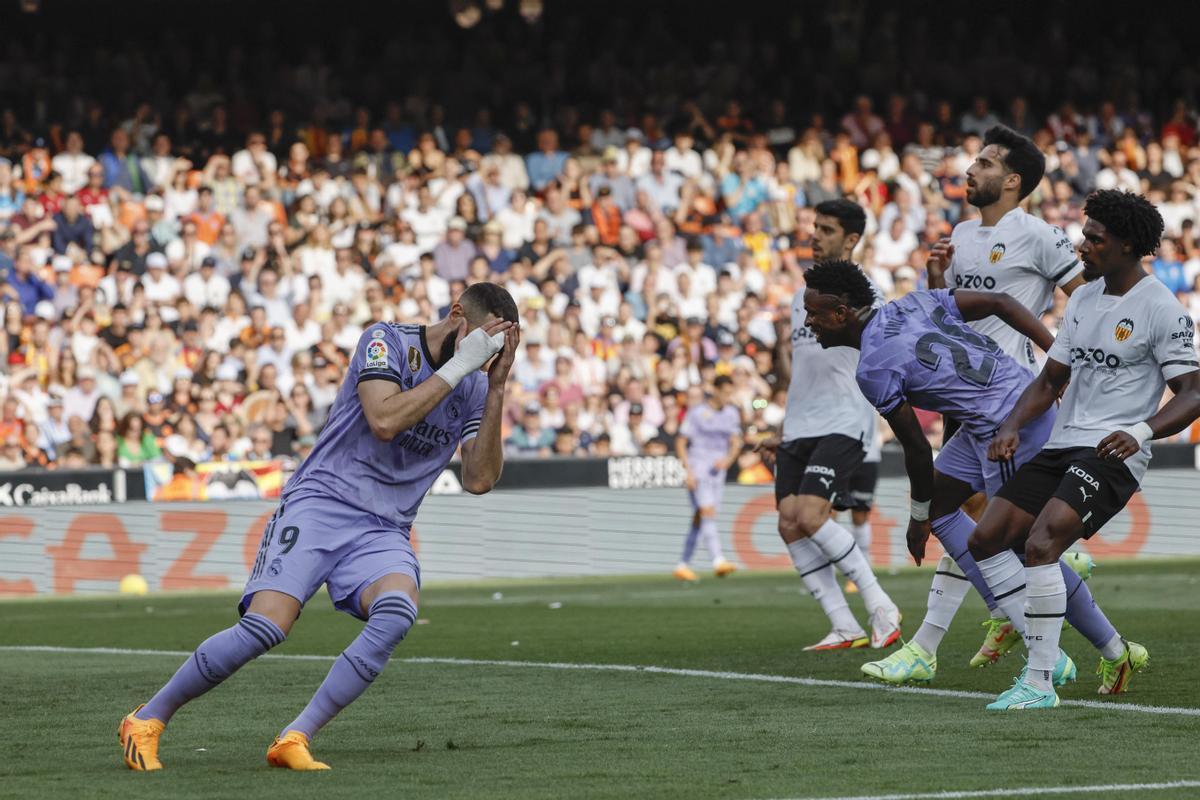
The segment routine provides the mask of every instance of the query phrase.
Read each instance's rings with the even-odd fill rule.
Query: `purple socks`
[[[1067,594],[1066,620],[1098,649],[1103,649],[1117,634],[1116,629],[1096,604],[1087,585],[1078,574],[1060,559],[1059,563],[1062,572]]]
[[[203,642],[167,683],[136,715],[139,719],[158,719],[166,724],[180,707],[216,686],[248,662],[283,642],[286,636],[273,621],[263,616],[255,614],[245,614],[237,624],[214,635]]]
[[[686,564],[690,563],[697,545],[700,530],[699,526],[693,524],[689,530],[685,542],[681,560],[682,563]]]
[[[975,527],[974,521],[960,509],[952,513],[934,520],[932,524],[933,533],[938,538],[947,554],[953,559],[982,597],[990,610],[996,609],[996,603],[990,590],[968,548],[968,540]]]
[[[311,701],[298,717],[283,729],[281,736],[291,730],[301,731],[311,740],[319,730],[347,705],[363,693],[384,668],[394,649],[405,636],[416,620],[417,608],[407,593],[397,591],[381,594],[369,608],[367,624],[359,635],[338,657]]]

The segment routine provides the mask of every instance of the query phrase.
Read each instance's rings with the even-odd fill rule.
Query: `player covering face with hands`
[[[1187,312],[1166,286],[1145,272],[1140,261],[1156,250],[1164,225],[1158,211],[1142,196],[1111,190],[1089,196],[1080,254],[1089,284],[1070,297],[1061,328],[1040,375],[1026,387],[989,445],[988,456],[1001,463],[1025,446],[1023,429],[1029,420],[1045,413],[1062,393],[1062,405],[1045,448],[1016,471],[989,507],[968,543],[991,590],[1015,624],[1021,624],[1029,654],[1028,666],[988,709],[1003,710],[1057,707],[1059,702],[1052,679],[1064,615],[1069,608],[1069,591],[1055,562],[1078,539],[1088,539],[1124,507],[1141,482],[1150,461],[1150,440],[1182,431],[1200,415],[1200,367],[1194,346],[1194,326]],[[1100,656],[1101,694],[1124,692],[1133,674],[1149,662],[1146,648],[1114,635]],[[1165,385],[1174,396],[1159,408]],[[1014,551],[1025,551],[1024,566]]]
[[[123,719],[118,730],[126,766],[135,770],[160,770],[157,741],[178,708],[225,680],[244,664],[283,642],[308,599],[325,583],[335,608],[366,622],[361,633],[338,657],[308,706],[281,731],[266,753],[270,765],[299,770],[329,769],[310,755],[309,745],[318,730],[371,685],[416,620],[421,571],[408,536],[423,497],[454,454],[461,447],[463,488],[474,495],[488,492],[499,478],[503,464],[501,434],[504,390],[520,339],[516,303],[502,287],[482,282],[466,289],[444,319],[430,326],[377,323],[361,336],[327,422],[314,448],[284,488],[278,508],[267,525],[239,607],[240,621],[203,642],[156,695]]]

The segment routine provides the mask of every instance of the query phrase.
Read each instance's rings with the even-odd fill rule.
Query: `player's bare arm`
[[[754,451],[759,454],[765,464],[769,466],[773,465],[775,461],[777,449],[782,442],[782,436],[777,432],[772,432],[755,445]]]
[[[1029,338],[1044,351],[1048,351],[1053,343],[1054,338],[1036,316],[1010,295],[997,292],[984,292],[959,290],[954,292],[955,301],[964,319],[968,321],[983,319],[990,316],[998,317],[1011,327]]]
[[[1070,367],[1050,358],[1040,373],[1023,391],[1012,411],[1000,426],[989,447],[988,458],[994,461],[1008,461],[1016,453],[1020,442],[1019,432],[1022,427],[1045,412],[1058,399],[1070,379]]]
[[[1200,371],[1194,371],[1169,380],[1168,384],[1174,395],[1158,412],[1142,423],[1149,428],[1149,439],[1163,438],[1182,431],[1200,416]],[[1140,439],[1137,431],[1121,430],[1109,434],[1097,446],[1097,454],[1102,457],[1123,461],[1139,451],[1144,440]]]
[[[1060,287],[1068,297],[1072,295],[1075,290],[1083,286],[1087,283],[1081,272],[1068,282]]]
[[[489,492],[499,479],[503,468],[503,453],[501,433],[505,386],[512,367],[520,340],[520,328],[509,323],[504,323],[504,346],[488,370],[488,388],[483,416],[477,436],[462,443],[463,487],[467,492],[478,495]]]
[[[933,495],[933,477],[934,473],[932,449],[911,406],[907,403],[903,403],[885,417],[904,453],[905,467],[909,479],[912,513],[907,532],[908,549],[918,566],[924,560],[926,543],[931,533],[931,525],[929,519],[929,508]]]
[[[725,457],[714,465],[718,470],[728,470],[736,461],[742,447],[742,436],[738,433],[730,437],[729,448]]]
[[[685,484],[689,491],[695,491],[697,482],[696,477],[692,471],[687,455],[688,443],[688,438],[681,434],[676,437],[675,445],[676,455],[685,473]]]
[[[425,418],[452,390],[453,386],[439,376],[437,380],[429,379],[407,390],[390,381],[371,380],[360,383],[357,388],[364,412],[372,432],[380,440],[389,441]],[[482,327],[468,336],[460,338],[459,353],[454,357],[478,361],[477,370],[486,360],[489,337],[507,331],[513,323],[499,320]],[[467,326],[464,319],[460,332]]]
[[[952,261],[955,249],[949,237],[942,237],[932,248],[926,264],[928,289],[946,289],[945,270],[949,268]]]

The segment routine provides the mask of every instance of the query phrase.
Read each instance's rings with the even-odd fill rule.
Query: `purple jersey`
[[[379,441],[371,432],[357,392],[358,383],[369,380],[390,380],[406,391],[434,375],[435,368],[425,340],[424,326],[377,323],[366,330],[358,342],[349,368],[326,423],[312,451],[286,485],[282,497],[285,502],[292,496],[322,496],[373,514],[400,528],[410,527],[426,493],[452,457],[460,441],[471,439],[478,433],[487,394],[487,376],[481,372],[471,373],[423,419],[388,442]]]
[[[699,472],[710,469],[716,461],[725,457],[729,450],[731,438],[739,433],[741,428],[741,420],[739,411],[735,406],[729,405],[717,410],[707,402],[689,409],[680,428],[680,434],[688,439],[688,458],[692,465],[694,471]]]
[[[953,290],[916,291],[879,309],[863,330],[860,358],[856,377],[863,394],[885,417],[905,401],[920,409],[943,413],[961,422],[964,429],[978,436],[989,436],[1009,413],[1033,375],[1000,349],[993,340],[967,326],[953,297]]]

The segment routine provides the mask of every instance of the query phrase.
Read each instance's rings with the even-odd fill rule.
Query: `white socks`
[[[1125,650],[1126,644],[1119,634],[1114,634],[1112,637],[1100,650],[1102,657],[1109,660],[1115,660],[1121,657]]]
[[[850,530],[857,545],[864,555],[869,558],[869,554],[872,537],[872,528],[870,522],[869,521],[859,524],[850,524]]]
[[[928,596],[927,612],[920,628],[913,638],[914,642],[931,655],[935,655],[958,609],[971,589],[971,583],[962,570],[950,556],[944,554],[938,563]]]
[[[1025,568],[1026,597],[1025,610],[1025,639],[1029,653],[1026,682],[1043,691],[1052,691],[1052,676],[1059,657],[1059,641],[1066,608],[1066,589],[1060,565],[1056,562],[1048,565]]]
[[[873,613],[880,608],[890,608],[895,606],[879,584],[865,556],[856,544],[853,535],[837,522],[831,519],[825,522],[811,537],[811,541],[817,545],[832,564],[838,568],[845,576],[856,583],[869,613]]]
[[[820,604],[830,621],[834,630],[851,634],[866,635],[850,610],[829,560],[818,546],[809,539],[803,538],[787,545],[792,561],[806,588]]]
[[[998,607],[1007,617],[1018,631],[1025,632],[1026,588],[1026,570],[1013,550],[1005,550],[999,554],[977,562],[980,572],[991,591]],[[1065,587],[1064,589],[1064,609],[1065,607]]]

